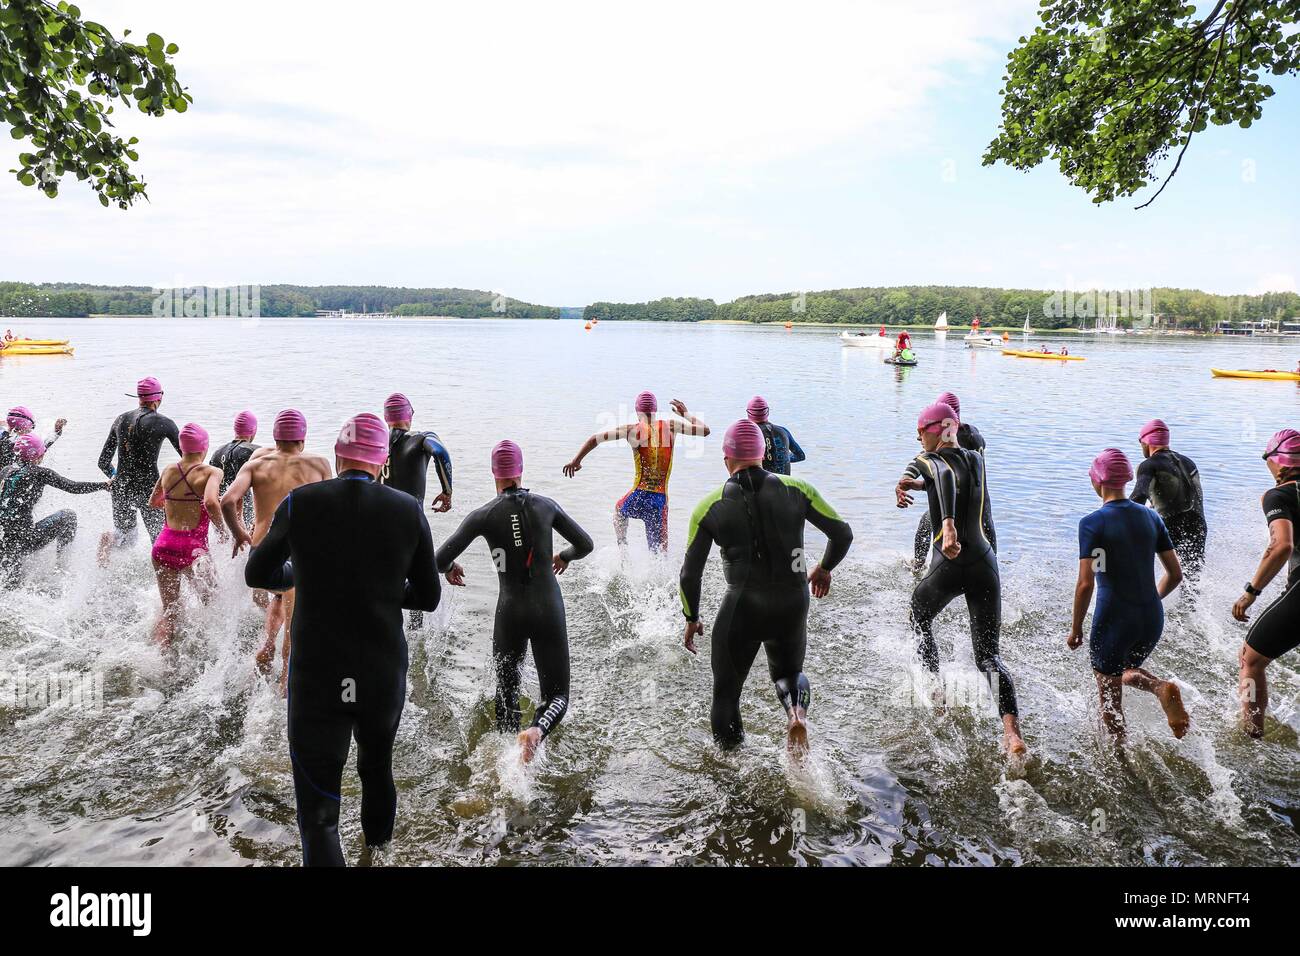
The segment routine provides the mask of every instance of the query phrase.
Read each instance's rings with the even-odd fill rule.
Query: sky
[[[1252,129],[1212,128],[1195,139],[1179,174],[1153,207],[1136,212],[1132,198],[1097,207],[1050,163],[1028,173],[981,165],[982,152],[998,130],[1000,82],[1007,53],[1037,23],[1037,0],[935,0],[774,3],[442,3],[226,2],[217,6],[155,0],[81,0],[82,14],[118,31],[157,32],[181,47],[174,63],[195,102],[184,115],[114,114],[123,135],[136,135],[150,200],[127,211],[101,208],[91,190],[69,177],[56,201],[0,177],[0,279],[164,286],[293,283],[478,288],[555,306],[693,295],[724,301],[750,293],[928,283],[1050,289],[1184,287],[1228,294],[1297,289],[1300,275],[1300,195],[1294,176],[1300,141],[1300,82],[1284,78]],[[14,166],[21,146],[4,135],[0,148],[13,154],[0,170]]]

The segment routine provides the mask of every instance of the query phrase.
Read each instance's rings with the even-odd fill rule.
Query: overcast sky
[[[929,283],[1044,288],[1181,286],[1226,293],[1298,288],[1300,195],[1295,183],[1300,87],[1286,78],[1252,130],[1214,129],[1196,139],[1178,177],[1152,208],[1134,212],[1132,199],[1097,208],[1051,166],[1027,174],[979,165],[997,126],[1000,78],[1007,51],[1036,24],[1037,0],[923,0],[833,3],[422,3],[228,2],[216,6],[155,0],[81,0],[85,17],[180,44],[176,65],[195,102],[185,115],[123,116],[118,128],[141,138],[139,166],[152,200],[127,212],[100,207],[91,191],[70,178],[55,202],[5,176],[0,182],[0,279],[175,285],[285,282],[473,287],[557,306],[691,294],[725,300],[754,292]],[[19,146],[4,136],[1,171],[15,164]]]

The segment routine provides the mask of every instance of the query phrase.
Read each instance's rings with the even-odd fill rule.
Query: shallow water
[[[290,404],[308,415],[310,448],[327,453],[340,421],[400,388],[415,404],[418,426],[437,430],[456,456],[455,512],[430,518],[437,541],[492,492],[487,451],[504,436],[525,447],[528,486],[558,499],[597,539],[598,551],[563,577],[573,657],[573,707],[533,770],[518,769],[514,744],[490,731],[492,568],[484,546],[465,555],[470,588],[455,591],[412,642],[411,686],[395,758],[401,800],[392,863],[1124,864],[1300,862],[1300,662],[1293,653],[1271,667],[1279,721],[1261,745],[1235,732],[1235,657],[1243,631],[1228,611],[1267,540],[1258,498],[1271,482],[1258,456],[1272,431],[1300,421],[1296,384],[1211,379],[1209,368],[1295,367],[1300,343],[1142,338],[1065,340],[1086,363],[1022,361],[921,336],[919,368],[896,371],[867,350],[841,349],[832,330],[604,323],[588,334],[577,322],[427,321],[328,323],[314,321],[66,320],[23,323],[22,335],[73,338],[76,357],[0,359],[0,402],[30,404],[44,427],[63,414],[70,424],[46,463],[72,479],[92,479],[102,439],[137,377],[156,374],[168,392],[162,409],[180,423],[197,420],[223,442],[235,411],[252,407],[267,439],[274,412]],[[259,619],[242,586],[242,560],[217,562],[223,588],[207,608],[192,600],[175,660],[165,659],[147,638],[158,603],[143,541],[103,572],[94,565],[93,543],[109,523],[107,495],[72,498],[49,490],[37,513],[74,506],[82,529],[64,572],[49,553],[34,560],[22,585],[0,596],[0,815],[0,864],[298,862],[283,702],[250,665]],[[719,754],[708,735],[709,665],[681,650],[675,574],[691,506],[725,478],[718,437],[760,391],[810,455],[795,473],[812,481],[854,526],[857,540],[826,601],[813,603],[806,670],[814,686],[812,760],[794,769],[782,750],[783,719],[760,660],[742,702],[749,736],[739,753]],[[1199,588],[1172,596],[1165,635],[1149,666],[1182,682],[1194,724],[1186,740],[1173,740],[1152,697],[1129,694],[1130,748],[1121,760],[1101,746],[1087,652],[1066,650],[1078,518],[1097,505],[1085,473],[1092,454],[1109,444],[1136,454],[1137,426],[1158,414],[1174,426],[1174,444],[1201,465],[1211,528],[1209,565]],[[893,508],[891,486],[915,449],[914,414],[947,388],[986,437],[1004,580],[1003,656],[1016,678],[1032,763],[1011,773],[999,754],[997,717],[980,709],[931,710],[914,703],[916,666],[905,615],[912,578],[902,565],[918,515]],[[602,446],[572,482],[559,471],[590,432],[626,418],[641,388],[682,399],[718,432],[680,446],[672,480],[671,559],[653,562],[636,536],[625,559],[614,544],[609,511],[631,482],[626,448]],[[957,603],[938,622],[947,680],[967,683],[974,673],[965,618]],[[36,692],[13,699],[16,676],[35,686],[53,675],[75,680],[103,705],[46,707]],[[360,842],[356,777],[349,770],[344,807],[345,849],[355,860]],[[722,592],[716,553],[705,578],[705,620]]]

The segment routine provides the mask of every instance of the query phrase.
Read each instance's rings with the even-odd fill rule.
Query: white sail
[[[946,310],[939,315],[934,327],[936,329],[948,329],[948,320]]]

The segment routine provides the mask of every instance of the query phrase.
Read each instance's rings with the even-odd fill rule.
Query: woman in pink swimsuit
[[[165,525],[152,548],[152,559],[164,610],[154,630],[155,642],[169,647],[175,634],[182,577],[192,577],[195,561],[208,553],[208,534],[210,524],[217,526],[219,535],[224,536],[220,506],[221,469],[205,463],[204,459],[209,445],[208,433],[200,426],[190,423],[180,431],[179,442],[182,458],[165,468],[153,490],[150,501],[152,508],[165,508]],[[212,583],[211,568],[208,564],[203,597]]]

